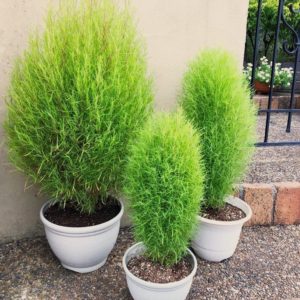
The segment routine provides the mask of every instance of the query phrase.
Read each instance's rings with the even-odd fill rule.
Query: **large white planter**
[[[197,268],[197,262],[195,257],[193,253],[189,250],[188,250],[193,268],[192,272],[186,277],[181,280],[176,282],[166,283],[154,283],[145,281],[139,278],[134,275],[128,270],[127,265],[130,259],[137,256],[142,255],[145,251],[145,246],[141,243],[137,243],[128,249],[125,254],[123,258],[123,267],[125,271],[126,275],[127,284],[131,294],[134,300],[182,300],[186,299],[192,284],[193,278],[196,272]]]
[[[243,219],[232,221],[222,221],[212,220],[199,216],[198,217],[198,221],[199,223],[197,231],[192,241],[192,248],[198,256],[206,260],[214,262],[218,262],[231,257],[234,253],[238,243],[243,224],[249,220],[252,215],[252,211],[250,207],[247,203],[236,197],[229,197],[226,202],[241,209],[246,215]]]
[[[67,227],[54,224],[47,220],[44,216],[44,212],[49,206],[50,202],[46,202],[42,207],[40,211],[40,218],[44,225],[46,236],[52,250],[65,268],[78,272],[83,273],[94,271],[104,265],[108,256],[115,244],[119,231],[121,218],[124,210],[123,204],[120,200],[121,209],[117,216],[106,222],[95,226],[79,227]]]

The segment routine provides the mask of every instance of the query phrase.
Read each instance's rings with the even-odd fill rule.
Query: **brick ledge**
[[[276,225],[281,224],[283,225],[300,224],[300,182],[282,182],[278,183],[273,183],[269,184],[261,183],[255,183],[251,184],[245,183],[238,186],[235,195],[238,196],[245,201],[251,206],[253,213],[251,220],[247,222],[247,226],[256,225]]]

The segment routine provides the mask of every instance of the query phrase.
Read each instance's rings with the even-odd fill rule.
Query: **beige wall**
[[[186,63],[192,59],[201,48],[208,47],[222,47],[234,53],[241,66],[243,57],[248,0],[132,0],[132,5],[135,11],[139,28],[147,43],[149,67],[155,79],[156,99],[156,107],[160,110],[168,110],[175,106],[175,100],[179,90],[181,77],[186,67]],[[35,188],[24,190],[25,177],[19,174],[8,164],[3,134],[2,125],[5,115],[5,105],[4,100],[9,80],[9,76],[13,60],[22,50],[26,45],[28,34],[35,26],[40,26],[49,0],[0,0],[0,142],[0,242],[13,238],[17,238],[40,233],[41,229],[38,218],[38,211],[44,199],[38,196]],[[57,3],[57,0],[52,0],[51,3]]]

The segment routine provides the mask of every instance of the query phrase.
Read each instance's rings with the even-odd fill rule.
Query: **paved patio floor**
[[[198,270],[188,299],[287,299],[300,298],[300,226],[277,226],[275,227],[250,227],[243,230],[242,237],[234,257],[221,263],[208,263],[198,258]],[[127,228],[121,230],[116,247],[111,254],[105,266],[94,272],[87,274],[78,274],[64,269],[53,255],[44,237],[22,240],[6,244],[0,245],[0,299],[79,299],[120,300],[131,299],[126,284],[121,262],[123,253],[133,242],[131,230]]]

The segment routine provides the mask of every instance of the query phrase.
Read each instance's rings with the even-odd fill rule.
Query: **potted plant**
[[[96,269],[103,265],[116,241],[123,212],[123,204],[115,198],[119,191],[120,181],[128,151],[128,142],[136,133],[151,111],[152,94],[151,81],[147,75],[144,52],[136,33],[135,27],[127,9],[121,10],[117,8],[109,1],[62,1],[58,11],[49,11],[44,34],[32,36],[27,50],[17,62],[13,72],[9,95],[6,129],[10,159],[18,169],[24,172],[50,199],[41,209],[40,214],[50,246],[64,267],[79,272],[88,272]]]
[[[237,67],[235,60],[231,55],[221,50],[206,50],[201,53],[190,65],[184,77],[183,86],[180,102],[186,116],[201,133],[203,159],[206,173],[206,180],[202,213],[198,216],[199,226],[198,230],[192,241],[192,246],[198,256],[211,261],[220,261],[233,255],[238,242],[242,226],[251,216],[251,208],[243,201],[236,197],[230,196],[233,191],[233,185],[243,174],[253,151],[255,138],[256,112],[255,106],[250,100],[250,93],[243,76]]]
[[[271,72],[272,68],[272,62],[269,63],[267,57],[262,57],[258,66],[255,73],[254,88],[257,93],[264,94],[268,94],[270,89]],[[282,67],[280,63],[276,63],[275,69],[274,82],[274,88],[288,88],[291,86],[291,82],[293,78],[293,67],[286,68]],[[252,64],[248,63],[246,68],[244,72],[246,76],[249,81],[251,80],[252,70]]]
[[[185,299],[189,291],[198,265],[193,254],[187,247],[197,221],[196,217],[199,209],[200,200],[202,196],[203,169],[198,148],[199,144],[199,139],[195,131],[183,117],[181,113],[175,115],[161,115],[148,122],[139,135],[136,141],[132,146],[124,176],[124,191],[129,201],[134,229],[135,239],[139,242],[127,250],[123,258],[123,266],[130,292],[134,299],[142,300],[163,299]]]

